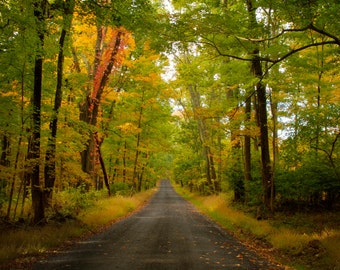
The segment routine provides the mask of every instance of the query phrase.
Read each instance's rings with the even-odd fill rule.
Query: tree
[[[43,56],[45,33],[44,34],[46,15],[48,6],[48,2],[44,0],[34,1],[34,16],[36,19],[36,33],[38,42],[37,43],[36,53],[34,63],[34,76],[33,105],[33,122],[32,143],[32,147],[30,150],[30,159],[34,160],[34,163],[31,176],[32,202],[34,213],[33,222],[38,223],[44,220],[45,216],[44,209],[43,192],[40,181],[40,149],[41,127],[41,104],[42,88],[43,66]]]
[[[112,129],[116,130],[115,144],[117,144],[117,153],[112,155],[118,156],[121,162],[116,162],[115,171],[115,181],[123,181],[131,185],[131,189],[140,191],[144,183],[145,175],[154,178],[153,168],[149,161],[156,155],[166,150],[163,145],[166,143],[169,130],[165,131],[163,125],[166,125],[170,113],[164,84],[159,76],[163,60],[157,53],[150,48],[148,43],[146,43],[143,50],[134,56],[134,59],[127,62],[128,70],[123,88],[119,95],[114,113],[115,116],[112,122]],[[117,173],[121,170],[121,174]]]
[[[93,91],[87,95],[85,102],[82,104],[80,118],[83,121],[93,126],[96,126],[100,103],[103,92],[108,82],[110,76],[113,71],[119,69],[122,58],[122,50],[124,50],[124,35],[128,35],[123,28],[108,31],[108,35],[111,35],[109,44],[107,44],[108,47],[105,52],[99,52],[103,46],[105,38],[104,35],[107,29],[103,27],[97,27],[97,45],[94,69],[95,68],[94,74],[95,73],[93,85]],[[94,151],[93,149],[94,145],[93,135],[91,135],[86,148],[81,154],[82,160],[82,167],[84,172],[93,173]],[[99,64],[95,64],[97,60]]]
[[[162,8],[162,4],[139,0],[109,1],[40,0],[36,1],[8,1],[0,6],[0,77],[1,95],[0,138],[1,146],[0,167],[0,203],[7,206],[7,219],[16,218],[18,202],[23,206],[31,188],[35,224],[44,221],[46,203],[53,205],[52,191],[85,187],[84,192],[94,187],[101,188],[104,182],[109,191],[115,192],[119,185],[139,191],[153,185],[161,175],[173,175],[180,183],[203,193],[212,193],[231,188],[236,201],[255,204],[273,209],[275,202],[301,202],[330,207],[339,199],[339,94],[338,55],[340,28],[334,23],[340,10],[336,1],[317,0],[304,3],[293,0],[283,1],[172,1],[181,11],[168,14]],[[171,49],[174,57],[171,63],[176,65],[177,72],[172,80],[163,81],[164,66]],[[174,164],[174,172],[164,167]],[[172,108],[173,121],[169,123]]]
[[[50,129],[51,133],[48,139],[48,143],[45,158],[45,168],[44,172],[45,180],[44,192],[45,196],[45,204],[47,205],[51,204],[52,194],[56,177],[55,175],[56,165],[56,141],[58,125],[58,116],[62,101],[62,90],[64,67],[64,60],[65,40],[70,30],[72,21],[73,14],[75,6],[75,0],[67,0],[63,6],[63,20],[62,27],[59,40],[59,50],[57,64],[57,81],[54,104],[52,118],[50,124]]]
[[[254,75],[258,80],[255,87],[256,91],[258,106],[258,110],[260,133],[261,157],[262,177],[263,197],[265,206],[273,210],[274,186],[272,167],[269,151],[268,124],[267,113],[267,109],[266,86],[262,82],[263,73],[261,60],[259,48],[256,46],[252,52],[251,70]],[[250,26],[252,28],[257,28],[256,15],[256,10],[253,6],[252,0],[247,0],[247,9],[249,14]]]
[[[219,152],[221,147],[220,134],[216,127],[220,125],[223,111],[220,98],[217,93],[219,85],[216,84],[218,73],[211,73],[210,71],[220,72],[217,70],[212,70],[215,68],[204,61],[204,57],[200,56],[199,48],[192,47],[192,51],[196,51],[197,55],[190,55],[190,48],[183,52],[183,56],[179,56],[178,61],[178,78],[174,81],[173,86],[180,93],[177,98],[178,106],[182,107],[183,121],[187,121],[188,125],[183,124],[183,128],[196,126],[191,130],[195,136],[199,139],[196,141],[197,145],[189,145],[194,149],[200,149],[202,161],[204,165],[204,177],[208,193],[220,192],[221,188],[220,178],[217,174],[222,175],[221,165],[217,171],[215,153]],[[192,126],[191,121],[197,122]],[[196,169],[200,170],[201,165]],[[221,161],[217,161],[220,166]]]
[[[296,1],[289,1],[283,4],[264,1],[235,1],[231,3],[225,1],[221,3],[206,1],[196,1],[192,4],[181,1],[175,1],[176,5],[182,8],[181,14],[177,14],[173,21],[176,28],[175,33],[180,33],[178,41],[184,44],[194,43],[196,47],[200,49],[200,53],[208,51],[226,59],[236,65],[236,61],[243,61],[250,64],[253,75],[253,80],[247,76],[239,79],[239,85],[243,91],[253,85],[253,91],[249,91],[246,95],[240,95],[240,103],[246,102],[246,121],[249,121],[249,108],[253,108],[256,122],[260,128],[259,145],[254,139],[254,146],[261,146],[262,193],[264,205],[268,208],[273,209],[275,191],[274,184],[274,170],[278,161],[278,140],[277,135],[279,126],[276,106],[279,106],[279,101],[272,100],[270,113],[267,108],[270,101],[267,97],[269,90],[276,91],[273,87],[275,83],[271,76],[284,73],[290,65],[290,59],[297,61],[296,55],[301,54],[313,48],[330,48],[334,45],[339,46],[338,32],[326,17],[333,18],[338,6],[331,2],[317,1],[306,4],[298,3],[300,9],[296,9]],[[249,138],[245,137],[245,179],[253,178],[249,173],[250,163]],[[323,75],[323,71],[318,71],[318,90],[320,93],[320,81]],[[272,123],[268,119],[268,113],[272,114]],[[319,66],[324,66],[323,62],[319,60]],[[217,63],[217,58],[212,60]],[[271,92],[274,98],[275,92]],[[273,152],[273,158],[269,155]],[[253,138],[258,137],[254,134]]]

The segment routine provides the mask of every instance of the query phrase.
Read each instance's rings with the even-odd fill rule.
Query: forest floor
[[[231,195],[225,194],[206,196],[202,196],[195,194],[189,192],[183,188],[177,187],[177,191],[188,200],[192,202],[198,209],[210,217],[219,224],[230,231],[250,248],[255,250],[259,253],[287,265],[292,269],[305,270],[309,269],[314,270],[340,270],[340,207],[335,206],[333,210],[331,211],[321,207],[312,211],[310,208],[297,206],[289,208],[282,209],[274,214],[269,214],[260,220],[257,219],[257,209],[247,207],[232,203]]]
[[[317,270],[340,270],[340,225],[340,211],[336,211],[330,212],[327,211],[323,212],[305,212],[291,213],[283,212],[277,213],[272,217],[268,218],[269,223],[275,228],[279,228],[283,232],[281,238],[284,243],[281,249],[282,243],[278,247],[270,241],[270,237],[259,237],[246,230],[239,229],[235,232],[240,238],[244,239],[245,242],[266,253],[267,252],[281,262],[292,267],[293,269],[306,270],[304,269]],[[295,244],[291,244],[294,240],[295,236],[297,239]],[[301,237],[306,239],[301,240]]]
[[[283,250],[283,256],[293,264],[305,266],[308,269],[325,269],[340,270],[340,207],[335,207],[332,211],[321,208],[315,210],[305,209],[306,210],[300,209],[297,211],[289,211],[279,212],[275,214],[270,222],[275,227],[280,228],[286,228],[292,231],[297,235],[310,237],[310,240],[307,241],[298,248],[287,250]]]

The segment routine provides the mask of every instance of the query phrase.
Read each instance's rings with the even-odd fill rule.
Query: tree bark
[[[136,143],[136,148],[134,164],[133,175],[132,181],[132,185],[134,188],[138,188],[136,180],[138,179],[138,171],[137,171],[139,155],[140,153],[139,149],[140,143],[140,139],[141,135],[139,131],[138,131]],[[143,112],[144,100],[144,92],[143,90],[139,114],[138,123],[138,129],[141,129],[142,123]]]
[[[148,164],[148,160],[149,156],[148,153],[145,153],[144,155],[145,161],[142,165],[141,171],[138,178],[139,180],[138,189],[137,189],[140,193],[142,189],[143,178],[145,170],[145,168],[146,168]],[[145,185],[143,186],[147,189],[148,187]]]
[[[44,191],[45,205],[46,206],[50,205],[52,198],[52,193],[56,177],[56,140],[58,125],[58,116],[62,101],[62,86],[63,76],[64,56],[64,52],[65,40],[71,25],[74,8],[75,4],[74,0],[69,0],[65,2],[64,17],[64,24],[61,33],[59,41],[59,49],[57,67],[57,82],[54,105],[52,119],[50,123],[50,130],[51,132],[48,141],[47,149],[45,159],[45,168],[44,172],[45,180],[45,187]]]
[[[239,202],[244,202],[245,198],[245,188],[244,177],[242,177],[242,173],[240,167],[242,167],[242,161],[240,157],[240,149],[241,147],[239,139],[235,133],[233,129],[231,129],[231,134],[230,138],[232,147],[231,148],[232,161],[231,159],[230,162],[232,166],[231,171],[232,169],[232,181],[234,193],[234,201]],[[237,94],[232,90],[227,92],[227,98],[230,99],[234,99]],[[234,110],[235,111],[239,110],[239,109],[238,105]],[[240,125],[234,128],[236,129],[240,129]]]
[[[269,151],[268,124],[267,117],[267,106],[266,89],[265,85],[261,82],[263,74],[262,65],[260,57],[260,52],[257,46],[255,44],[255,48],[252,53],[251,70],[255,77],[258,78],[258,82],[256,85],[256,93],[258,104],[258,118],[260,130],[261,161],[262,182],[263,196],[263,201],[265,206],[269,209],[273,210],[272,203],[273,200],[272,195],[274,188],[273,183],[273,179],[270,156]],[[246,0],[247,8],[249,16],[250,25],[251,29],[257,27],[256,14],[256,10],[253,6],[253,0]]]
[[[113,68],[116,62],[116,57],[119,51],[120,46],[122,39],[123,32],[118,30],[116,38],[115,43],[112,50],[109,61],[105,69],[98,85],[98,89],[94,89],[95,93],[94,98],[91,98],[89,94],[86,100],[81,106],[80,120],[84,121],[92,126],[96,126],[97,122],[97,118],[102,94],[106,86]],[[95,149],[93,140],[93,136],[90,136],[88,143],[85,150],[81,152],[81,158],[82,170],[87,173],[92,174],[94,167],[94,161],[95,155],[93,155]],[[96,57],[98,57],[99,53],[97,47],[96,52]],[[99,34],[98,30],[98,39],[103,37]],[[95,64],[98,68],[97,60],[95,60]],[[98,42],[97,46],[100,46]]]
[[[98,155],[104,178],[104,182],[106,187],[108,191],[108,195],[111,196],[111,192],[110,188],[109,181],[105,166],[104,160],[102,156],[100,148],[101,144],[100,140],[99,142],[98,134],[96,132],[94,136],[95,137],[95,141],[97,148]]]
[[[8,167],[10,166],[10,162],[8,158],[8,157],[10,153],[10,141],[7,135],[3,135],[1,142],[1,147],[2,151],[1,155],[0,164],[3,166]]]
[[[245,182],[250,182],[252,178],[251,173],[251,137],[249,133],[246,133],[244,137],[244,172]],[[251,118],[251,98],[248,98],[245,104],[246,124],[248,124]]]
[[[198,129],[203,150],[203,154],[206,162],[206,177],[209,189],[209,192],[215,193],[215,187],[213,183],[216,179],[216,174],[214,164],[213,155],[211,151],[210,147],[208,144],[208,140],[207,129],[206,124],[204,120],[197,112],[197,111],[201,106],[200,95],[198,91],[196,90],[196,86],[190,85],[188,85],[188,89],[190,93],[191,101],[193,109],[195,120],[197,121],[198,125]]]
[[[34,2],[34,13],[37,23],[37,32],[39,43],[38,45],[34,63],[34,79],[33,102],[33,122],[32,145],[30,158],[34,161],[31,176],[31,184],[32,204],[34,213],[33,218],[33,223],[37,224],[41,222],[45,219],[43,196],[43,191],[40,182],[40,148],[41,126],[41,101],[42,87],[43,65],[44,30],[45,20],[45,15],[47,4],[48,3],[44,0]]]
[[[272,194],[273,186],[272,172],[269,147],[268,128],[267,109],[266,105],[267,105],[266,91],[265,84],[264,86],[260,80],[256,85],[256,90],[258,101],[259,114],[260,136],[261,158],[262,179],[263,197],[264,203],[266,207],[272,210]],[[263,74],[262,69],[261,62],[259,58],[259,50],[254,51],[252,66],[252,70],[254,74],[257,78],[261,79]]]
[[[123,160],[123,170],[122,174],[123,178],[123,183],[126,183],[126,176],[127,166],[126,162],[127,156],[126,158],[127,154],[127,142],[125,139],[124,144]]]
[[[9,158],[10,152],[10,141],[8,135],[4,134],[2,138],[1,143],[1,151],[0,165],[6,167],[10,167],[10,162]],[[9,197],[8,204],[6,219],[9,219],[10,212],[12,200],[14,189],[14,178],[11,185]],[[5,191],[8,184],[8,181],[5,179],[0,179],[0,192]],[[8,125],[9,124],[5,125],[8,126]],[[18,150],[19,152],[19,147]]]

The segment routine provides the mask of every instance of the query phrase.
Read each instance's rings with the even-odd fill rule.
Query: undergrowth
[[[199,209],[223,227],[231,231],[238,237],[246,241],[250,239],[252,242],[261,241],[268,246],[268,250],[272,250],[287,264],[296,269],[321,269],[325,270],[330,269],[340,269],[340,231],[336,222],[324,224],[325,222],[316,223],[314,214],[293,216],[288,223],[288,218],[283,219],[282,214],[267,220],[258,220],[252,215],[234,207],[231,202],[231,196],[225,194],[206,196],[199,196],[177,186],[176,188],[177,192],[190,201]],[[295,220],[304,225],[298,226],[294,221]],[[336,214],[332,217],[335,218]]]

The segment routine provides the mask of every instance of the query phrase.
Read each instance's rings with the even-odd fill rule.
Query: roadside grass
[[[325,237],[322,241],[323,246],[324,246],[329,253],[332,260],[333,261],[337,262],[336,267],[335,265],[334,269],[340,269],[340,233],[338,230],[337,232],[333,232],[332,235]]]
[[[90,232],[95,232],[130,214],[135,210],[142,206],[152,195],[156,189],[146,191],[136,194],[131,197],[116,196],[99,198],[99,196],[95,196],[91,199],[87,198],[87,203],[82,206],[82,208],[77,210],[77,216],[71,216],[58,221],[54,220],[50,220],[46,225],[40,226],[32,226],[21,224],[9,227],[4,226],[0,226],[0,269],[7,263],[11,263],[15,260],[19,261],[34,260],[34,256],[39,255],[57,248],[68,243],[72,243],[76,239],[82,237]],[[59,198],[59,203],[67,204],[67,200]]]
[[[191,193],[187,190],[178,186],[175,186],[176,191],[196,206],[200,210],[223,227],[229,230],[236,236],[244,241],[249,245],[259,250],[266,246],[265,256],[270,251],[274,257],[282,263],[290,266],[296,269],[321,269],[325,270],[332,269],[340,269],[340,230],[336,212],[329,216],[321,218],[320,214],[315,215],[309,214],[293,216],[287,223],[289,217],[285,216],[285,220],[279,215],[267,220],[258,220],[250,214],[234,207],[231,203],[231,195],[225,194],[206,196],[201,196]],[[335,221],[331,222],[332,217]]]
[[[20,228],[2,231],[0,241],[0,262],[6,262],[20,257],[24,257],[43,253],[52,248],[62,244],[67,238],[80,236],[84,232],[84,228],[81,223],[72,221],[59,225],[53,224],[40,227],[34,227]]]
[[[81,222],[86,225],[91,229],[101,226],[125,216],[133,211],[150,197],[153,192],[150,190],[145,192],[136,194],[132,197],[126,197],[119,195],[112,197],[96,201],[95,205],[86,210],[81,212],[78,217]]]

